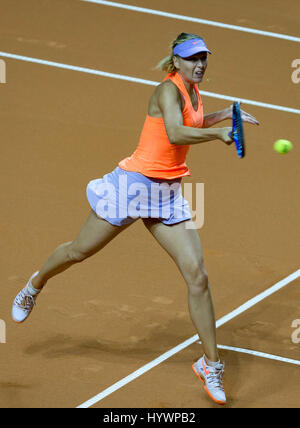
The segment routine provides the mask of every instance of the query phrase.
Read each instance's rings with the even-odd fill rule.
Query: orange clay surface
[[[14,297],[58,244],[74,239],[89,213],[85,190],[88,182],[113,170],[121,159],[131,154],[136,147],[153,87],[10,59],[6,60],[7,84],[0,84],[1,157],[0,162],[2,191],[1,214],[1,283],[0,316],[6,323],[6,344],[0,344],[0,407],[76,407],[196,333],[188,314],[186,285],[177,267],[139,220],[129,227],[95,256],[50,280],[30,318],[20,326],[12,322],[10,312]],[[183,31],[202,35],[213,52],[201,90],[295,108],[300,106],[300,86],[291,81],[291,62],[300,56],[298,43],[71,0],[35,1],[1,0],[0,33],[1,51],[157,81],[165,76],[152,68],[167,54],[170,41]],[[205,183],[205,224],[199,231],[213,295],[217,320],[298,269],[300,248],[299,195],[299,115],[244,104],[244,109],[260,120],[260,127],[246,125],[247,157],[239,160],[234,149],[218,141],[191,147],[187,161],[192,173],[183,183]],[[98,403],[93,407],[218,407],[207,396],[192,369],[192,363],[203,354],[200,345],[195,343]],[[299,317],[299,279],[218,329],[218,343],[300,360],[300,345],[292,342],[292,322]],[[299,366],[229,351],[220,351],[221,358],[226,361],[225,384],[229,407],[299,407],[300,370]],[[254,0],[248,4],[237,0],[197,2],[193,1],[135,0],[131,4],[227,23],[298,36],[300,3],[290,0],[283,2]],[[209,113],[227,107],[231,102],[203,96],[204,112]],[[294,150],[286,155],[278,155],[272,145],[279,137],[293,141]]]

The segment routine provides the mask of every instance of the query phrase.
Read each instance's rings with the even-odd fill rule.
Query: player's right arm
[[[219,139],[228,144],[230,144],[234,141],[227,135],[232,131],[232,127],[218,128],[196,128],[184,126],[182,117],[180,93],[176,86],[171,82],[166,82],[159,88],[158,99],[158,106],[162,115],[169,140],[171,144],[182,145],[188,145],[197,144]]]

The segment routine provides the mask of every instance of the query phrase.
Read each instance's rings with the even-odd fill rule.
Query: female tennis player
[[[193,222],[188,202],[181,196],[181,183],[182,177],[191,175],[186,163],[186,156],[191,145],[219,140],[229,145],[233,143],[230,134],[232,127],[210,128],[214,124],[232,118],[232,106],[224,110],[204,116],[198,86],[201,82],[207,68],[209,51],[203,39],[195,34],[181,33],[173,42],[171,55],[160,62],[158,68],[168,73],[163,82],[157,86],[149,102],[148,111],[138,146],[132,155],[122,160],[115,169],[100,179],[92,180],[87,187],[87,197],[91,207],[89,217],[76,238],[72,241],[59,245],[40,269],[32,275],[24,289],[20,291],[13,303],[12,314],[14,321],[20,323],[26,320],[35,305],[36,299],[48,280],[76,263],[81,262],[99,251],[123,230],[139,218],[176,263],[188,287],[188,304],[191,318],[202,342],[204,354],[193,366],[193,370],[203,382],[205,390],[214,401],[220,404],[226,404],[226,399],[223,384],[224,363],[220,361],[217,348],[215,316],[207,272],[204,265],[201,243]],[[242,120],[252,124],[258,124],[257,119],[242,110]]]

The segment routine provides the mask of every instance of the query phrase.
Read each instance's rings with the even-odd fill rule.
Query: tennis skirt
[[[165,224],[170,225],[184,221],[192,218],[188,202],[183,197],[181,191],[181,182],[182,178],[172,179],[161,179],[148,177],[136,172],[128,171],[122,169],[118,166],[111,172],[99,179],[95,179],[89,182],[86,189],[87,198],[91,207],[97,215],[112,224],[118,226],[132,223],[140,218],[154,218],[158,219]]]

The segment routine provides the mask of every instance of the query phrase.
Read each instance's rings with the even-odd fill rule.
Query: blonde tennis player
[[[20,323],[26,320],[36,303],[37,297],[45,286],[49,279],[98,252],[122,231],[139,218],[143,220],[146,227],[176,263],[188,287],[188,304],[191,318],[202,342],[204,354],[193,366],[194,373],[203,381],[206,392],[216,403],[225,404],[226,400],[223,384],[224,363],[220,361],[217,346],[215,317],[208,276],[204,263],[201,244],[196,227],[191,227],[192,217],[188,203],[181,194],[181,177],[190,176],[190,171],[186,164],[186,156],[191,145],[207,143],[214,140],[230,145],[233,140],[229,137],[232,127],[210,128],[214,124],[232,118],[232,107],[204,116],[201,98],[198,87],[202,80],[207,67],[209,50],[201,37],[193,34],[182,33],[173,41],[171,55],[160,62],[158,68],[168,73],[163,82],[157,86],[149,102],[148,111],[138,146],[132,155],[122,160],[113,171],[106,174],[101,178],[89,182],[87,186],[87,197],[91,207],[91,211],[86,222],[75,239],[58,246],[39,270],[32,275],[24,289],[20,291],[13,303],[12,316],[15,321]],[[243,111],[241,119],[252,124],[259,124],[254,117]]]

